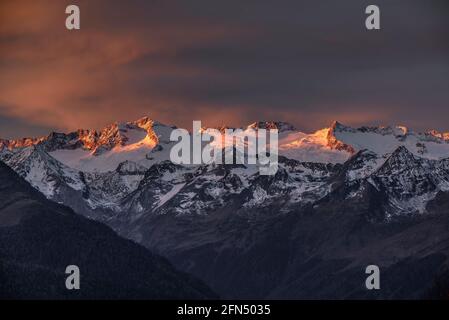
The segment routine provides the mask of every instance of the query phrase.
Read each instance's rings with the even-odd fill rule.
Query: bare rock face
[[[338,140],[335,135],[335,131],[339,131],[346,130],[348,129],[342,125],[336,121],[335,121],[329,129],[327,136],[327,146],[328,146],[333,149],[341,151],[346,151],[351,154],[355,154],[355,150],[353,147]]]

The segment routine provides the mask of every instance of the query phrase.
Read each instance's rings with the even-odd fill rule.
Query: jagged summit
[[[0,139],[0,151],[3,149],[10,149],[26,147],[37,144],[45,140],[45,137],[33,138],[26,137],[28,138],[24,138],[12,140]]]
[[[157,158],[157,154],[149,155],[153,152],[160,151],[165,159],[167,150],[164,150],[164,145],[170,143],[170,134],[174,127],[167,126],[148,117],[143,117],[137,120],[128,122],[116,122],[109,125],[100,130],[82,129],[67,133],[52,132],[48,136],[41,138],[31,138],[19,140],[0,140],[0,152],[20,152],[20,149],[38,146],[50,155],[62,163],[72,168],[85,171],[114,171],[120,163],[129,160],[145,167],[152,163],[152,159]]]
[[[246,128],[259,129],[276,129],[280,132],[278,133],[289,131],[295,131],[296,129],[294,126],[289,123],[280,121],[259,121],[253,123],[247,126],[249,127]]]
[[[393,134],[394,135],[401,136],[413,133],[413,131],[406,127],[401,125],[393,126],[363,126],[356,128],[342,124],[341,122],[335,120],[331,123],[330,130],[337,132],[370,132],[385,135]]]
[[[354,129],[350,127],[345,125],[340,122],[336,120],[333,120],[329,128],[331,130],[336,130],[341,131],[348,130],[352,130]]]
[[[139,131],[148,135],[148,142],[152,141],[157,144],[159,138],[154,129],[156,127],[164,127],[164,125],[147,117],[143,117],[137,120],[123,123],[117,122],[108,125],[101,130],[87,129],[79,129],[70,133],[52,132],[45,137],[31,138],[25,138],[12,140],[0,139],[0,150],[4,148],[13,149],[27,147],[34,145],[43,145],[46,151],[51,152],[60,149],[74,149],[81,148],[85,150],[93,151],[96,155],[106,150],[110,150],[117,146],[124,146],[128,143],[135,142],[136,138],[135,134]]]
[[[296,131],[297,129],[291,124],[286,122],[278,121],[257,121],[250,124],[245,127],[236,128],[236,127],[225,124],[219,126],[213,127],[202,127],[202,131],[206,131],[209,129],[216,129],[222,133],[225,133],[225,130],[228,129],[232,130],[239,129],[243,130],[250,129],[277,129],[279,133],[291,131]]]
[[[449,141],[449,132],[440,132],[436,130],[430,130],[425,133],[425,134],[431,137],[432,137],[446,141]]]

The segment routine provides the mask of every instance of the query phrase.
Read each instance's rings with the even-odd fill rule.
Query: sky
[[[128,0],[0,0],[0,138],[14,138],[45,135],[51,131],[69,131],[81,128],[99,128],[117,121],[128,121],[147,116],[164,123],[191,129],[192,120],[200,120],[207,126],[242,126],[258,120],[288,121],[303,131],[311,131],[327,126],[334,120],[350,125],[405,125],[417,130],[435,129],[449,132],[449,2],[444,0],[347,0],[343,1],[327,0]],[[381,14],[381,30],[369,31],[365,29],[365,8],[370,4],[378,4]],[[70,4],[78,5],[81,12],[81,30],[70,31],[65,28],[65,7]]]

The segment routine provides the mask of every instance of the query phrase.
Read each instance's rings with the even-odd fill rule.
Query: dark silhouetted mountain
[[[48,200],[33,188],[8,167],[0,162],[0,298],[7,299],[83,299],[87,298],[100,299],[195,299],[213,298],[217,296],[206,285],[187,274],[175,270],[166,259],[152,253],[143,247],[129,240],[120,238],[108,227],[75,214],[71,209]],[[68,265],[76,265],[80,268],[81,278],[81,290],[67,290],[65,286],[65,270]]]

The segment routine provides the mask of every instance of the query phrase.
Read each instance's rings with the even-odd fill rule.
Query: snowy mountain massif
[[[226,203],[226,197],[248,193],[244,207],[264,206],[288,193],[288,200],[281,206],[287,210],[289,206],[316,201],[328,194],[332,187],[332,175],[345,163],[353,163],[346,173],[346,182],[352,191],[346,197],[356,197],[365,182],[377,188],[388,187],[393,209],[388,209],[389,214],[402,213],[424,213],[426,203],[434,197],[438,191],[448,190],[449,137],[434,131],[425,134],[410,132],[404,127],[371,128],[365,127],[354,129],[335,122],[332,126],[310,134],[302,133],[287,123],[265,122],[253,123],[247,128],[279,128],[279,140],[280,168],[276,176],[264,178],[257,173],[256,165],[211,165],[181,166],[170,163],[169,152],[174,143],[170,141],[170,133],[175,127],[165,126],[146,117],[133,122],[111,125],[101,131],[79,130],[70,134],[52,133],[47,137],[26,139],[15,141],[1,140],[0,158],[50,199],[65,203],[65,194],[80,194],[76,200],[84,202],[83,207],[139,214],[145,211],[159,213],[173,209],[180,214],[189,213],[206,214],[213,202],[215,206]],[[152,195],[144,201],[139,200],[147,187]],[[173,199],[180,203],[175,208],[163,206]],[[270,187],[260,184],[261,180],[270,180]]]
[[[256,122],[241,129],[274,128],[279,130],[279,169],[273,176],[260,176],[257,165],[234,164],[178,165],[171,162],[169,156],[171,147],[170,134],[174,128],[146,118],[132,122],[111,125],[100,131],[82,130],[66,134],[52,133],[46,137],[17,140],[0,140],[0,159],[13,169],[49,199],[65,204],[85,216],[108,224],[120,234],[168,257],[178,268],[194,273],[224,297],[253,298],[339,298],[346,297],[375,298],[401,297],[414,298],[436,294],[433,285],[436,278],[448,276],[449,236],[449,134],[433,131],[418,133],[403,127],[370,127],[352,128],[335,122],[329,127],[310,134],[301,132],[289,124],[281,122]],[[367,292],[358,281],[363,266],[373,262],[382,266],[392,280],[385,290],[377,293]],[[414,284],[401,284],[402,276],[411,277],[421,269],[430,270],[428,278],[422,277]],[[320,287],[321,279],[328,279],[332,284]]]

